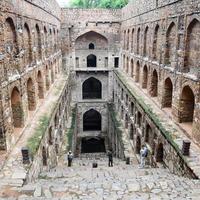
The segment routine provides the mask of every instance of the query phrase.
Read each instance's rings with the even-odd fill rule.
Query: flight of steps
[[[64,156],[57,167],[49,171],[43,172],[35,183],[30,183],[20,188],[15,188],[14,190],[19,193],[19,200],[45,199],[66,200],[76,200],[80,199],[85,200],[116,200],[120,199],[127,200],[169,200],[173,199],[180,200],[199,200],[200,192],[200,184],[199,180],[190,180],[186,178],[176,176],[170,173],[167,169],[151,168],[139,169],[138,164],[130,165],[126,165],[125,161],[114,158],[114,167],[108,167],[108,159],[106,154],[84,154],[79,157],[74,159],[72,167],[67,167],[67,155]],[[99,167],[95,168],[92,167],[92,162],[97,162]]]

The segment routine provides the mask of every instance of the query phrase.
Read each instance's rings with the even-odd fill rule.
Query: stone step
[[[1,178],[0,185],[3,186],[8,186],[19,187],[23,186],[24,182],[24,180],[22,179],[17,179],[9,178],[11,179],[7,178],[3,178],[2,180]]]

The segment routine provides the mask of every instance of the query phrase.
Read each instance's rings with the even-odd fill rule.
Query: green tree
[[[82,8],[121,8],[125,6],[128,2],[128,0],[72,0],[70,1],[70,5],[71,7]]]

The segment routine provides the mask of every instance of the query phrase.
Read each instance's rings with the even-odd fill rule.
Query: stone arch
[[[137,61],[136,66],[135,80],[135,82],[139,82],[140,80],[140,65],[139,61]]]
[[[38,59],[42,59],[42,45],[41,34],[40,29],[37,23],[35,27],[36,31],[36,37],[35,41],[36,39],[35,43],[36,41],[37,53],[37,57]]]
[[[148,56],[148,29],[149,31],[148,25],[145,29],[144,34],[144,41],[143,50],[143,54],[144,56]]]
[[[134,104],[135,103],[131,102],[131,115],[135,114],[134,113]]]
[[[37,77],[38,89],[38,97],[41,99],[45,98],[44,97],[44,86],[43,79],[41,71],[38,71]]]
[[[131,34],[131,52],[133,52],[134,48],[134,29],[133,27]]]
[[[137,44],[136,53],[139,54],[140,48],[140,28],[138,28],[137,33]]]
[[[124,36],[123,41],[124,39],[123,43],[124,41],[123,46],[125,50],[126,48],[126,30],[124,30]]]
[[[101,81],[100,81],[97,79],[93,77],[91,77],[84,81],[84,83],[82,85],[82,91],[83,99],[101,99],[102,97],[102,85]]]
[[[92,43],[89,44],[89,49],[95,49],[95,45]]]
[[[133,124],[131,124],[130,127],[130,131],[129,136],[132,141],[134,138],[134,131]]]
[[[156,162],[163,162],[163,158],[164,154],[163,144],[161,143],[159,143],[157,147],[156,156]]]
[[[52,145],[53,143],[53,136],[52,125],[49,129],[48,134],[48,141],[49,145]]]
[[[136,154],[140,154],[141,146],[141,140],[139,134],[136,138]]]
[[[128,28],[127,35],[127,50],[129,50],[129,42],[130,34],[130,30]]]
[[[153,97],[157,97],[158,95],[158,75],[156,70],[154,69],[152,76],[150,90],[150,95]]]
[[[14,56],[18,53],[17,36],[17,35],[14,23],[12,19],[12,17],[11,19],[10,17],[6,19],[5,24],[6,40],[5,42],[6,46],[6,51],[10,56]]]
[[[93,109],[92,109],[88,110],[88,111],[84,113],[83,118],[83,131],[101,131],[101,123],[102,119],[101,118],[101,114],[97,111]]]
[[[45,148],[43,145],[42,150],[42,160],[43,166],[47,166],[47,153]]]
[[[189,25],[187,29],[186,46],[185,59],[184,66],[186,71],[198,71],[198,70],[200,67],[199,63],[200,51],[200,23],[197,19],[193,19],[191,23]]]
[[[180,106],[179,104],[180,110],[179,109],[180,116],[179,114],[179,119],[181,123],[188,122],[193,122],[194,110],[195,103],[195,99],[194,94],[192,90],[189,86],[185,86],[182,91],[180,101]]]
[[[149,124],[146,125],[145,138],[145,142],[149,143],[150,141],[149,142],[150,138],[151,136],[152,138],[152,130]]]
[[[138,110],[137,117],[137,123],[140,128],[142,124],[142,115]]]
[[[29,78],[27,82],[27,91],[28,103],[28,107],[29,111],[34,111],[36,108],[36,101],[35,92],[35,88],[33,82],[31,78]]]
[[[174,22],[172,22],[169,26],[166,33],[166,45],[165,60],[165,64],[167,65],[171,65],[174,60],[174,59],[176,52],[176,27]]]
[[[131,77],[135,76],[134,75],[134,63],[132,58],[131,60]]]
[[[47,67],[46,65],[45,73],[45,77],[46,87],[47,92],[48,91],[50,87],[49,73],[48,65]]]
[[[125,118],[125,128],[128,129],[128,115],[126,113]]]
[[[13,124],[15,128],[19,128],[23,127],[24,123],[24,113],[22,105],[22,101],[20,93],[17,87],[14,87],[11,93],[11,104],[12,112]]]
[[[142,84],[142,88],[146,89],[147,88],[148,80],[148,70],[146,64],[143,68],[143,77]]]
[[[172,107],[172,103],[173,91],[173,86],[172,82],[170,78],[167,78],[164,83],[164,90],[163,103],[163,107]]]
[[[126,61],[126,72],[128,75],[129,71],[129,58],[127,56]]]
[[[46,58],[48,54],[48,36],[46,27],[44,25],[44,40],[45,54]]]
[[[91,54],[87,56],[87,67],[97,67],[97,59],[96,55],[92,54]]]
[[[24,54],[25,58],[25,64],[28,65],[32,62],[32,50],[31,37],[31,33],[29,27],[27,23],[25,23],[24,26],[24,35],[23,40],[24,38],[24,42],[25,56]]]
[[[153,40],[153,51],[152,49],[153,53],[152,51],[153,56],[153,60],[157,60],[158,59],[159,51],[159,25],[157,24],[154,31]]]

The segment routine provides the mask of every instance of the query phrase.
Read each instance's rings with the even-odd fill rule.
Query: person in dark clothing
[[[67,158],[68,156],[68,167],[71,167],[72,165],[73,155],[71,151],[69,151]]]
[[[109,153],[107,154],[108,156],[108,165],[109,167],[113,167],[113,155],[111,150],[107,152]]]

